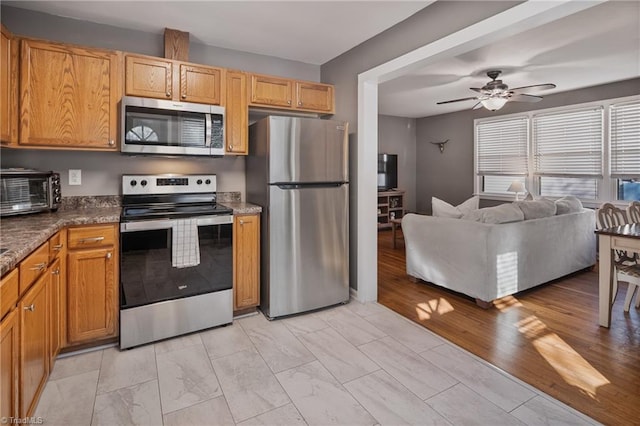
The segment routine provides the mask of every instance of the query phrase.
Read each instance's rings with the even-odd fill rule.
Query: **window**
[[[611,105],[610,114],[611,176],[616,179],[617,187],[617,199],[622,200],[640,200],[640,101]]]
[[[594,207],[603,201],[640,200],[640,95],[631,97],[510,115],[497,118],[475,120],[475,157],[476,177],[475,192],[499,199],[514,196],[506,190],[512,182],[518,180],[525,182],[528,189],[532,194],[555,197],[573,194]]]
[[[528,154],[528,126],[527,117],[519,117],[511,119],[485,122],[476,126],[476,150],[478,154],[476,158],[476,173],[482,180],[482,191],[487,193],[508,194],[507,189],[512,182],[519,179],[523,181],[528,171],[527,158]]]
[[[580,198],[594,200],[598,198],[598,181],[602,179],[603,135],[603,107],[594,109],[574,110],[565,112],[541,114],[533,117],[533,132],[534,174],[538,180],[539,195],[552,196],[574,195]]]

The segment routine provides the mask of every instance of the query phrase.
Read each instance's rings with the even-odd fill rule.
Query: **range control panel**
[[[122,180],[122,185],[123,195],[163,194],[190,193],[203,193],[216,192],[216,174],[211,175],[123,175]]]

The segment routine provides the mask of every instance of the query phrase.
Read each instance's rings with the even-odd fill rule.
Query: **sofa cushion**
[[[552,200],[544,198],[540,198],[532,201],[519,201],[512,203],[522,210],[524,216],[524,220],[528,220],[541,218],[553,216],[556,214],[556,204]]]
[[[497,224],[515,222],[524,220],[524,215],[521,209],[511,203],[490,207],[484,208],[472,211],[464,215],[461,219],[491,224]]]
[[[432,215],[438,217],[461,218],[465,214],[469,213],[470,211],[478,209],[479,205],[479,196],[473,196],[457,206],[454,206],[446,202],[435,197],[432,197]]]
[[[558,215],[572,213],[580,212],[583,208],[581,201],[577,197],[569,195],[556,200],[555,199],[556,209],[556,214]]]

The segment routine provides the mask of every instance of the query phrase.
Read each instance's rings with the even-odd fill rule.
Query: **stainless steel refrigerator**
[[[293,117],[269,116],[249,126],[249,155],[246,161],[246,175],[247,201],[262,206],[261,235],[261,309],[267,317],[274,318],[347,302],[349,298],[349,251],[348,204],[349,194],[348,171],[348,123],[340,121]]]

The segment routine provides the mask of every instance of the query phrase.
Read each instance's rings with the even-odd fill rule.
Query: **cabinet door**
[[[0,368],[0,417],[19,417],[18,406],[18,388],[19,354],[19,319],[18,310],[14,309],[4,318],[0,324],[0,364],[3,368]]]
[[[247,76],[244,72],[228,71],[226,82],[226,124],[225,128],[226,134],[226,152],[231,154],[248,155],[248,113],[247,90]]]
[[[171,99],[173,95],[173,86],[172,82],[173,78],[172,69],[174,63],[170,60],[165,60],[158,58],[143,57],[128,55],[125,60],[125,95],[146,97],[162,99]]]
[[[18,60],[17,43],[10,32],[3,26],[1,25],[0,46],[0,140],[3,144],[10,145],[17,144],[17,121],[18,99],[17,91],[18,89]]]
[[[61,305],[62,285],[61,262],[60,258],[56,258],[50,267],[49,270],[51,277],[49,292],[49,317],[50,333],[49,370],[51,370],[61,347],[61,334],[60,321],[62,309]]]
[[[52,146],[68,148],[84,148],[116,150],[117,122],[118,117],[117,104],[121,95],[120,56],[114,52],[29,40],[22,40],[20,124],[20,144],[32,146]]]
[[[266,106],[292,107],[293,81],[291,80],[268,76],[252,74],[251,79],[251,89],[250,100],[251,104]]]
[[[48,339],[49,331],[48,322],[49,318],[48,305],[48,291],[50,279],[49,274],[44,274],[25,295],[18,307],[21,318],[20,325],[20,410],[20,416],[28,416],[32,414],[41,391],[45,384],[48,374],[49,352],[49,343]]]
[[[260,301],[260,274],[259,269],[260,261],[259,238],[260,233],[259,230],[260,224],[259,215],[244,215],[234,217],[233,242],[234,272],[234,310],[242,309],[259,305]]]
[[[222,70],[218,68],[185,64],[180,64],[180,100],[184,101],[208,104],[220,105],[222,100],[221,91],[223,86],[222,81]]]
[[[296,108],[300,109],[323,112],[329,112],[333,113],[334,107],[334,89],[332,85],[304,82],[296,82]]]
[[[72,251],[68,253],[67,310],[68,328],[67,333],[68,343],[75,344],[116,336],[118,312],[118,297],[116,277],[117,251],[115,247]]]

